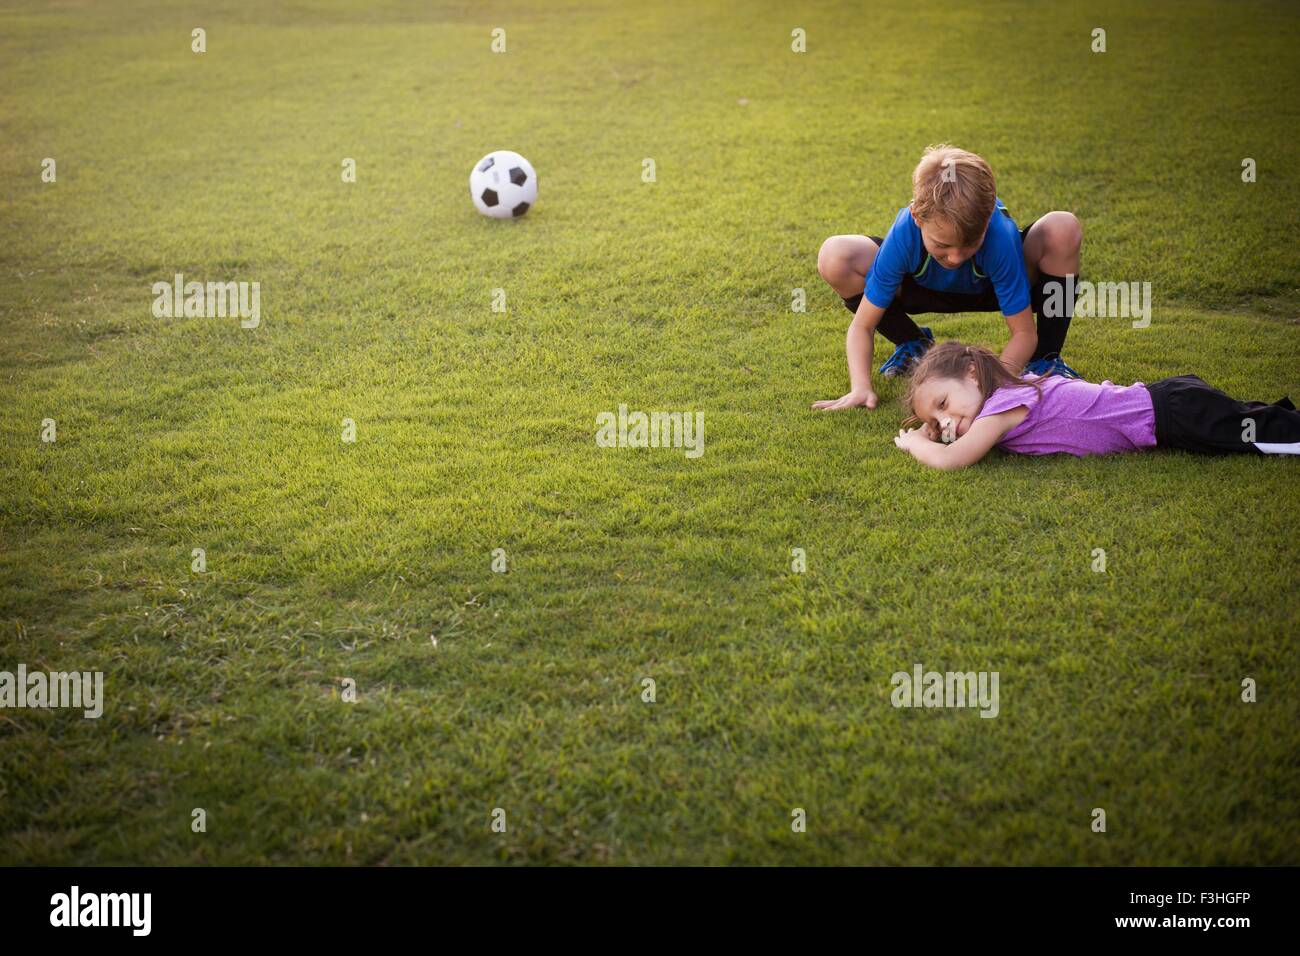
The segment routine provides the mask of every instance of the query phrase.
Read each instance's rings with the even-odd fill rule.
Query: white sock
[[[1296,455],[1300,455],[1300,442],[1284,443],[1270,443],[1254,442],[1254,446],[1262,452],[1266,454]]]

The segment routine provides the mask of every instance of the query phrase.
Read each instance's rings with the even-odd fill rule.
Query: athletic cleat
[[[898,345],[891,357],[880,366],[878,373],[885,377],[905,376],[910,373],[912,367],[935,342],[930,327],[921,327],[923,338],[906,341]]]
[[[1042,377],[1050,375],[1058,375],[1069,378],[1080,379],[1080,375],[1062,360],[1058,353],[1054,353],[1032,361],[1025,367],[1025,372]]]

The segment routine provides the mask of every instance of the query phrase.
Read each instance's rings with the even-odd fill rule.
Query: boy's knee
[[[834,284],[841,278],[846,265],[846,260],[838,236],[832,236],[823,242],[818,252],[817,266],[819,274],[824,281]]]
[[[840,296],[848,296],[861,291],[864,278],[870,270],[877,250],[873,241],[866,236],[844,235],[835,235],[823,241],[818,254],[818,273]]]
[[[1057,254],[1070,254],[1077,253],[1081,247],[1082,237],[1082,225],[1076,216],[1067,211],[1054,211],[1043,217],[1043,227],[1045,231],[1045,250]]]

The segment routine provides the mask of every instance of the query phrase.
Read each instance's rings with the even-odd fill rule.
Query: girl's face
[[[966,376],[959,378],[929,378],[916,388],[913,398],[913,412],[923,421],[927,423],[940,435],[948,434],[953,441],[967,432],[982,408],[985,399],[979,388],[972,363]]]

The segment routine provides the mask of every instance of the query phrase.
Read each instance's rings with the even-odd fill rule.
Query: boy
[[[918,327],[910,315],[919,312],[1001,311],[1012,334],[999,357],[1012,373],[1055,374],[1079,377],[1060,357],[1075,303],[1066,297],[1059,316],[1043,306],[1057,282],[1065,289],[1066,276],[1074,274],[1076,290],[1082,228],[1070,212],[1053,211],[1020,230],[996,192],[992,170],[980,156],[948,145],[928,147],[913,174],[913,200],[899,212],[885,238],[843,235],[826,239],[818,255],[818,271],[854,315],[845,340],[852,389],[840,399],[815,402],[813,408],[831,410],[860,406],[877,407],[870,374],[874,332],[878,330],[897,347],[879,371],[885,377],[905,374],[934,342],[930,329]]]

